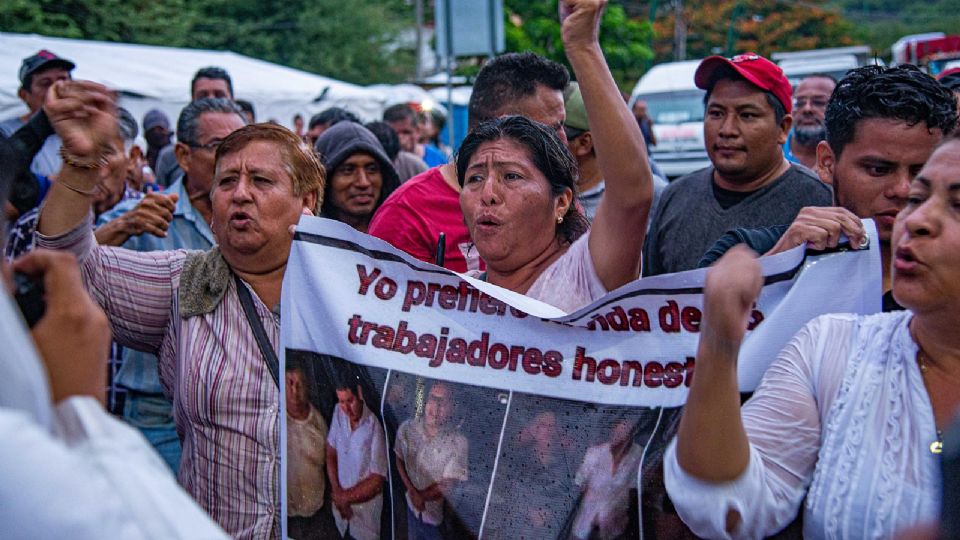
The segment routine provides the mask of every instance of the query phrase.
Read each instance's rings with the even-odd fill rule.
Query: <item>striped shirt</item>
[[[178,287],[188,251],[139,252],[97,245],[91,231],[91,216],[63,235],[48,237],[37,234],[38,247],[71,251],[77,256],[87,288],[109,317],[116,341],[124,346],[155,353],[159,359],[160,380],[165,392],[173,401],[174,417],[184,448],[178,477],[181,484],[230,535],[236,538],[279,538],[279,391],[269,372],[241,307],[233,279],[220,303],[212,312],[184,319],[179,316]],[[253,294],[258,314],[275,349],[279,343],[279,319]]]
[[[159,237],[147,233],[129,237],[122,247],[141,252],[179,249],[206,250],[215,245],[215,239],[211,230],[200,214],[192,205],[182,177],[180,177],[164,194],[176,193],[179,197],[165,236]],[[163,392],[158,373],[158,360],[154,354],[124,349],[123,366],[117,377],[117,383],[124,388],[147,394],[159,394]],[[118,218],[136,207],[138,203],[125,201],[97,217],[98,226]],[[166,411],[167,422],[172,422],[170,410]],[[154,417],[150,421],[164,422],[163,418]]]

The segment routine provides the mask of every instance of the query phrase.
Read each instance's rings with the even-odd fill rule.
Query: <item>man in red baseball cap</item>
[[[791,85],[779,67],[756,53],[746,53],[730,58],[712,56],[702,61],[694,76],[695,85],[705,91],[704,140],[712,165],[674,181],[664,192],[655,212],[644,250],[644,275],[671,273],[696,268],[701,257],[724,232],[747,223],[756,228],[790,223],[804,206],[827,206],[832,204],[832,191],[807,169],[791,165],[785,158],[781,147],[786,140],[792,124],[792,98]]]

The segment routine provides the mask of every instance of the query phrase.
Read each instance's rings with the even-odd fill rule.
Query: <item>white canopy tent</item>
[[[254,104],[258,121],[274,120],[290,128],[294,114],[300,113],[307,120],[314,114],[332,106],[342,107],[367,120],[379,119],[386,105],[402,101],[410,94],[409,89],[400,96],[394,96],[390,86],[364,87],[255,59],[231,52],[90,41],[49,37],[31,34],[0,33],[0,50],[6,51],[0,57],[0,119],[24,114],[27,110],[16,94],[20,84],[17,75],[22,59],[44,48],[75,63],[74,78],[91,80],[102,83],[120,92],[120,104],[129,110],[139,122],[146,111],[157,108],[166,113],[174,130],[179,111],[189,102],[190,83],[195,72],[201,67],[216,66],[224,68],[231,76],[236,98],[249,100]]]

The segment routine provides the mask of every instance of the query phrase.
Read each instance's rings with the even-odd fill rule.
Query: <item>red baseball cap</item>
[[[712,56],[703,60],[696,70],[694,79],[697,87],[709,91],[713,77],[717,70],[725,67],[733,70],[749,82],[763,90],[771,92],[783,105],[787,114],[792,113],[792,87],[781,68],[769,60],[755,53],[748,52],[729,59],[721,56]]]

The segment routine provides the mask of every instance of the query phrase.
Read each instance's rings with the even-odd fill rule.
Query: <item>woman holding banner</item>
[[[770,367],[752,399],[740,411],[736,359],[752,305],[763,285],[758,263],[746,248],[726,254],[707,275],[702,330],[697,359],[697,371],[677,436],[665,456],[665,484],[679,514],[698,536],[714,538],[760,538],[777,532],[792,520],[804,500],[804,537],[893,537],[906,528],[936,521],[940,508],[942,432],[960,408],[960,286],[957,271],[960,266],[960,140],[955,136],[936,149],[910,187],[907,205],[898,215],[893,230],[893,296],[910,311],[864,316],[828,315],[812,320],[796,335]]]
[[[599,22],[605,0],[561,0],[562,32],[565,51],[579,83],[592,130],[598,160],[606,183],[606,191],[591,227],[574,203],[577,166],[563,143],[552,130],[521,117],[506,117],[481,124],[465,138],[457,158],[457,174],[461,189],[460,205],[471,237],[487,266],[486,279],[493,284],[536,298],[570,312],[639,276],[641,251],[653,194],[652,178],[640,129],[622,98],[608,68],[598,42]]]
[[[63,168],[40,213],[38,246],[73,252],[80,264],[85,284],[107,315],[118,343],[158,355],[161,383],[173,401],[177,428],[184,446],[178,481],[233,538],[279,538],[279,379],[276,351],[279,341],[279,318],[275,315],[292,240],[289,229],[305,213],[315,212],[324,182],[324,173],[313,151],[288,129],[268,124],[245,126],[203,150],[217,167],[210,191],[213,230],[219,246],[207,252],[168,251],[138,252],[98,245],[93,235],[91,205],[99,187],[97,170],[105,165],[104,147],[116,129],[114,95],[101,85],[83,81],[57,82],[47,95],[44,107],[63,143]]]

